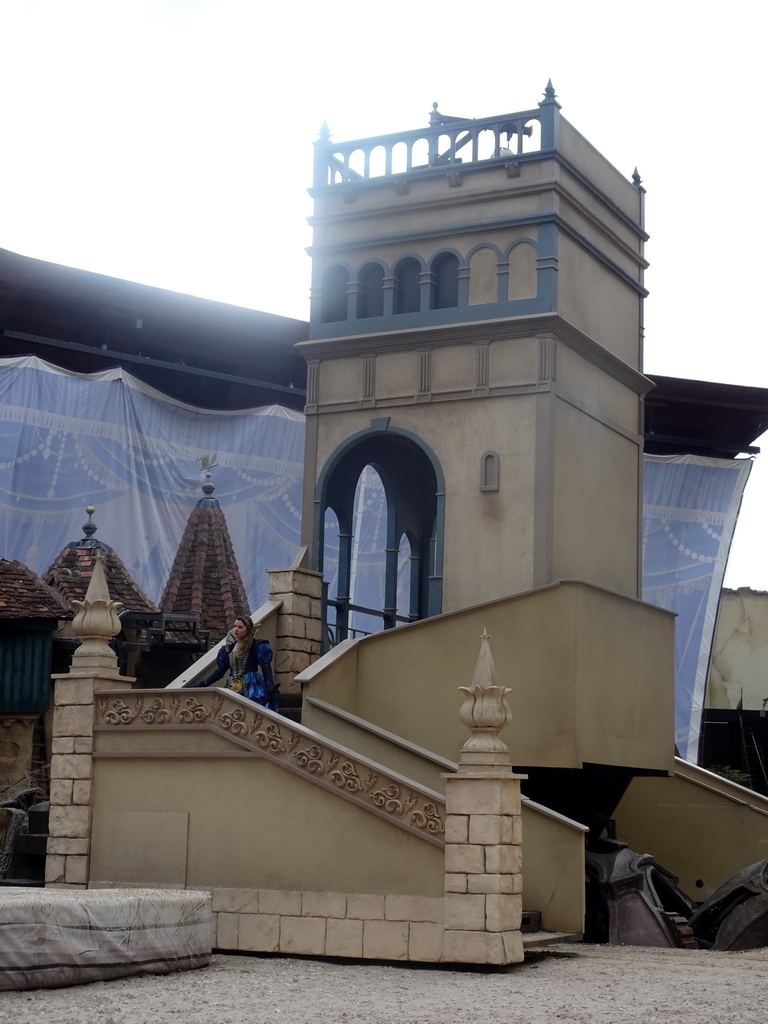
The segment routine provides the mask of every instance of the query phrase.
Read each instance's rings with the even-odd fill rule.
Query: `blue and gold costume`
[[[276,697],[277,688],[272,675],[271,665],[273,654],[270,644],[264,639],[254,639],[245,658],[236,656],[237,641],[230,632],[217,653],[217,668],[206,677],[193,685],[197,687],[210,686],[228,673],[230,674],[224,687],[241,694],[253,701],[273,711],[278,712]]]

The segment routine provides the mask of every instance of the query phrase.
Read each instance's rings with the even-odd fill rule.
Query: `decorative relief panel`
[[[363,388],[362,399],[375,399],[375,381],[376,363],[375,356],[363,356]]]
[[[555,364],[556,354],[556,346],[555,339],[551,336],[539,336],[539,384],[552,382],[556,377],[556,368]]]
[[[437,794],[389,774],[378,765],[356,756],[290,721],[221,688],[216,687],[200,691],[127,691],[120,696],[115,692],[97,694],[96,722],[103,727],[140,728],[171,726],[218,728],[245,742],[269,759],[414,833],[438,845],[443,846],[445,808],[443,799]]]

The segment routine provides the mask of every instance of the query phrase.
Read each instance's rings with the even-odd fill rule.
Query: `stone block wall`
[[[520,931],[522,916],[522,832],[520,777],[510,773],[493,777],[462,775],[461,765],[458,774],[446,777],[445,918],[445,959],[451,961],[501,964],[523,960],[522,938]]]
[[[444,900],[440,897],[249,889],[214,888],[212,892],[213,947],[228,950],[339,957],[436,962],[442,962],[444,937],[443,914]]]
[[[322,608],[322,574],[309,570],[294,568],[269,570],[269,599],[283,602],[277,616],[275,660],[273,664],[273,673],[284,694],[296,694],[300,692],[294,681],[296,675],[308,667],[320,655]]]
[[[55,685],[50,790],[49,834],[45,877],[47,886],[86,888],[88,880],[88,859],[91,829],[91,793],[93,773],[93,680],[66,676],[56,678]]]
[[[88,883],[91,832],[93,769],[94,688],[106,689],[124,686],[132,680],[108,669],[99,675],[70,673],[55,676],[52,748],[50,779],[50,805],[45,878],[46,887],[73,888],[86,888]]]

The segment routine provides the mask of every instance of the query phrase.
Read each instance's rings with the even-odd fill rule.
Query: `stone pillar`
[[[295,676],[309,666],[320,654],[322,611],[322,574],[295,566],[288,569],[268,570],[270,600],[283,602],[277,616],[275,660],[273,666],[273,673],[284,694],[299,694],[299,688],[294,682]]]
[[[527,777],[513,773],[509,750],[498,735],[510,713],[504,697],[510,690],[497,684],[488,635],[484,630],[481,639],[481,648],[471,687],[459,687],[467,697],[458,715],[472,734],[461,750],[458,773],[446,775],[445,916],[444,960],[448,962],[506,964],[524,960],[520,929],[522,913],[521,780]]]
[[[47,842],[46,887],[86,888],[88,884],[91,830],[91,800],[93,780],[94,691],[127,688],[134,680],[119,674],[116,655],[109,646],[109,640],[121,631],[117,612],[122,603],[110,600],[103,565],[103,553],[98,549],[91,580],[84,600],[72,602],[79,608],[73,622],[73,631],[83,640],[73,656],[70,672],[55,675],[50,795],[49,837]]]

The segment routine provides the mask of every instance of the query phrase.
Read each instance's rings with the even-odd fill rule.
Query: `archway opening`
[[[326,616],[324,636],[331,644],[426,617],[441,611],[442,487],[432,460],[423,448],[409,438],[394,432],[373,433],[331,460],[319,478],[318,499],[326,514],[316,533],[315,568],[324,572],[326,592]]]

